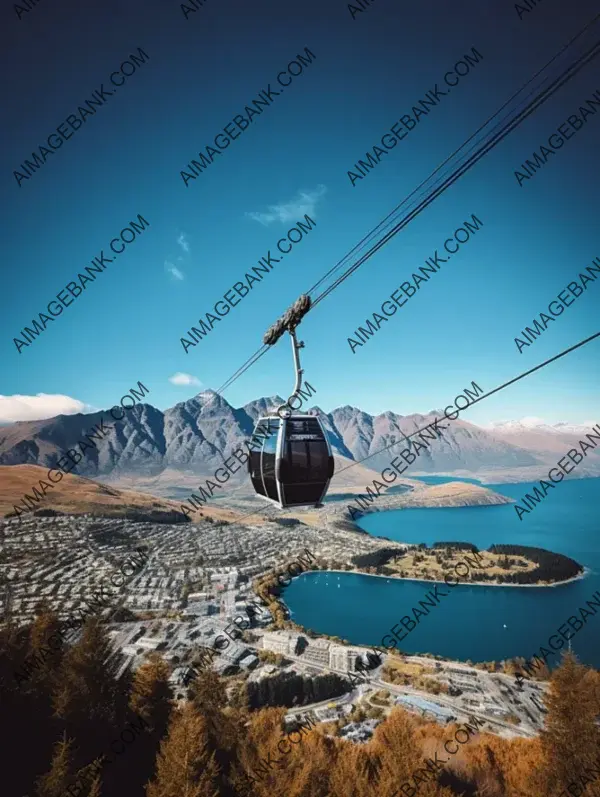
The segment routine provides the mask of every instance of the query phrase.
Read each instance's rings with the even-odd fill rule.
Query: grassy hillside
[[[180,504],[174,501],[135,491],[118,489],[89,479],[71,474],[65,474],[60,482],[55,485],[35,507],[41,509],[52,509],[69,514],[78,514],[91,513],[111,517],[122,517],[127,511],[162,512],[180,510]],[[14,511],[14,505],[23,505],[23,497],[26,493],[33,497],[32,488],[37,485],[39,493],[39,481],[46,478],[48,470],[36,465],[14,465],[12,466],[0,466],[0,515],[5,516]],[[237,513],[224,509],[211,508],[207,510],[202,510],[202,515],[216,519],[235,520]],[[192,520],[200,519],[200,512],[192,516]]]

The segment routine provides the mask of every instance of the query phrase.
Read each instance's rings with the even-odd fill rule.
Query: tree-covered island
[[[430,548],[423,543],[417,546],[386,548],[370,553],[352,557],[353,570],[375,575],[421,580],[442,581],[465,555],[476,554],[482,566],[475,567],[473,557],[469,557],[470,567],[464,583],[486,583],[498,585],[530,585],[545,586],[570,580],[583,574],[584,567],[569,557],[539,548],[521,545],[496,544],[481,552],[475,545],[465,542],[437,542]]]

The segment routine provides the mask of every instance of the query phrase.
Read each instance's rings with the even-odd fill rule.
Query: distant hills
[[[165,472],[210,475],[252,432],[255,419],[269,408],[284,403],[281,397],[260,398],[236,409],[214,391],[205,391],[162,412],[149,404],[140,404],[127,411],[122,421],[116,424],[105,414],[105,423],[112,427],[78,465],[74,474],[91,477],[157,477]],[[537,479],[590,429],[564,424],[550,426],[540,423],[510,421],[483,428],[460,419],[452,422],[442,421],[447,428],[442,439],[430,442],[430,446],[407,473],[470,475],[493,481]],[[433,421],[436,413],[400,415],[390,411],[374,416],[352,406],[343,406],[327,414],[319,410],[335,453],[349,464],[393,443],[393,448],[370,457],[364,464],[370,470],[379,471],[405,447],[404,436]],[[0,428],[0,466],[32,464],[49,467],[101,420],[103,412],[86,414],[60,415],[50,419],[14,423]],[[600,476],[600,446],[578,466],[577,475]]]
[[[520,421],[508,421],[495,424],[487,429],[490,433],[508,443],[528,451],[540,462],[553,464],[560,458],[565,455],[567,450],[576,446],[577,442],[582,439],[587,442],[585,435],[591,431],[596,422],[590,422],[584,425],[571,424],[563,422],[550,425],[536,419],[525,418]],[[600,444],[596,450],[588,452],[588,456],[577,468],[577,475],[600,475]]]
[[[533,417],[526,417],[519,420],[510,420],[494,422],[485,427],[497,430],[534,430],[543,431],[552,434],[568,433],[585,434],[593,426],[598,422],[594,421],[588,421],[583,424],[572,424],[565,422],[561,422],[554,424],[548,424],[541,419]]]
[[[174,513],[180,514],[180,503],[139,492],[120,489],[70,474],[65,474],[62,479],[53,486],[39,502],[34,495],[32,505],[36,511],[46,511],[50,509],[66,514],[92,513],[96,516],[143,519],[149,522],[178,522],[181,518],[174,518]],[[47,470],[35,465],[19,465],[14,467],[0,466],[0,517],[13,513],[14,504],[23,507],[23,496],[27,494],[32,495],[32,486],[39,487],[39,481],[45,479]],[[223,520],[234,520],[238,515],[225,509],[210,507],[202,511],[202,517]]]

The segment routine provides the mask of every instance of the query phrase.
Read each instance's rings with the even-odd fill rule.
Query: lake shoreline
[[[428,512],[373,514],[360,521],[361,530],[378,542],[367,546],[357,533],[352,554],[332,563],[329,552],[324,561],[331,563],[331,570],[320,570],[325,576],[296,581],[283,589],[279,599],[287,605],[291,622],[310,629],[316,637],[327,636],[347,640],[350,646],[380,645],[381,635],[406,615],[412,617],[411,606],[421,608],[418,602],[437,589],[440,600],[437,613],[430,608],[428,618],[423,617],[405,641],[397,643],[403,654],[471,664],[529,657],[571,615],[579,617],[578,607],[588,608],[586,601],[600,586],[600,547],[597,529],[597,500],[600,478],[566,479],[560,491],[536,508],[536,512],[520,525],[511,508],[478,513],[457,509],[439,514]],[[404,548],[403,540],[410,540],[410,555],[421,541],[429,548],[436,542],[465,541],[483,551],[492,544],[509,545],[516,543],[559,553],[581,564],[580,572],[547,570],[545,583],[539,579],[530,584],[499,584],[495,579],[512,571],[499,570],[492,582],[478,581],[487,571],[479,573],[472,566],[464,579],[451,569],[463,556],[453,551],[453,560],[442,559],[444,571],[430,568],[427,574],[408,569],[404,579],[399,578],[400,564],[391,564],[394,574],[361,572],[350,560],[351,556],[375,552],[375,548]],[[600,613],[589,620],[573,640],[573,648],[581,663],[600,670],[600,652],[596,627]],[[471,584],[467,579],[474,578],[473,586],[539,587],[527,590],[448,589],[442,580],[446,573],[460,588]],[[517,498],[529,490],[530,485],[506,485],[506,494]],[[343,579],[339,572],[378,576],[379,582],[358,578]],[[554,653],[547,659],[552,671],[560,660],[560,653]],[[382,564],[385,557],[374,557],[367,564]],[[415,582],[429,580],[425,575],[438,580],[421,586]],[[441,597],[453,593],[448,602]],[[343,524],[348,531],[354,524]],[[546,581],[556,575],[553,583]]]
[[[583,572],[566,580],[552,583],[526,584],[517,584],[486,582],[462,582],[450,586],[477,586],[500,587],[537,588],[550,588],[565,585],[572,582],[586,578],[591,571],[589,568],[585,567]],[[395,581],[413,581],[425,583],[440,584],[444,584],[447,582],[431,579],[427,579],[411,577],[401,577],[379,574],[374,574],[356,570],[335,570],[317,570],[305,571],[308,573],[346,573],[387,579]],[[296,577],[299,578],[307,573],[303,573]]]

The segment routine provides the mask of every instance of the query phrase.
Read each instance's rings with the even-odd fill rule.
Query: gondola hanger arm
[[[262,340],[267,345],[275,345],[287,330],[291,338],[295,373],[295,386],[291,398],[297,395],[302,385],[302,378],[304,371],[300,365],[299,351],[305,344],[297,339],[296,328],[309,310],[311,306],[310,296],[303,294],[286,311],[267,331]],[[288,402],[278,408],[277,413],[281,412],[291,414],[288,408],[289,398]]]

